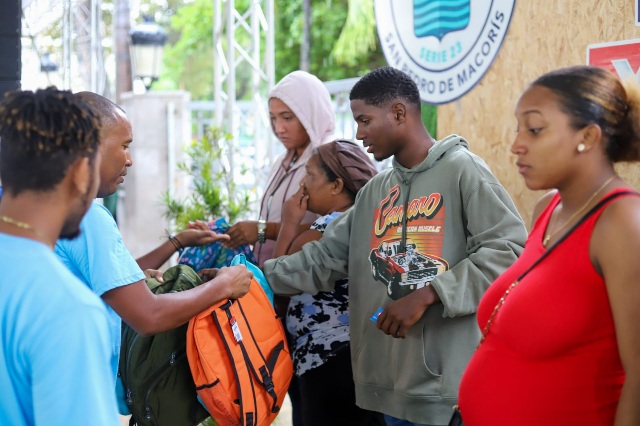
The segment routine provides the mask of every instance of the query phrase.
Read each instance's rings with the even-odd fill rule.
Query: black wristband
[[[168,238],[174,247],[176,251],[183,250],[184,250],[184,246],[181,243],[175,236],[169,235],[168,234]]]

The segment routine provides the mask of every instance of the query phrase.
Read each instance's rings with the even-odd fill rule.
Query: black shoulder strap
[[[555,243],[547,250],[528,268],[518,277],[518,281],[522,280],[527,274],[545,258],[562,242],[588,218],[599,210],[604,205],[610,201],[621,196],[626,195],[640,196],[640,193],[633,191],[622,191],[612,194],[611,194],[601,200],[591,209],[574,225]]]

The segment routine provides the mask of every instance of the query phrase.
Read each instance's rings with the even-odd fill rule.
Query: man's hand
[[[205,222],[198,220],[194,222],[189,222],[187,229],[180,232],[174,237],[185,247],[200,246],[212,243],[221,240],[228,240],[229,236],[225,234],[219,234],[211,230]]]
[[[153,269],[146,269],[144,272],[146,279],[155,278],[158,282],[163,283],[164,283],[163,274],[163,272],[159,270]]]
[[[428,307],[439,300],[436,292],[431,286],[427,285],[421,289],[417,290],[398,300],[389,304],[379,316],[377,320],[377,327],[386,334],[396,338],[404,338],[410,328],[421,318]]]
[[[253,275],[244,265],[236,265],[234,266],[220,268],[217,272],[214,281],[219,280],[225,282],[229,294],[226,298],[233,299],[237,299],[245,295],[249,290],[249,289]]]
[[[220,269],[216,268],[204,268],[203,270],[202,268],[198,274],[201,277],[202,281],[209,281],[214,279],[217,275]]]
[[[244,244],[255,244],[258,240],[258,236],[257,221],[241,221],[232,226],[227,230],[226,234],[228,234],[229,240],[224,243],[225,246],[234,249]]]

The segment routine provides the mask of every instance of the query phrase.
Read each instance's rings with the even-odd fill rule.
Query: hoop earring
[[[584,143],[580,143],[577,147],[577,151],[580,153],[585,152],[583,151],[587,148],[586,147]]]

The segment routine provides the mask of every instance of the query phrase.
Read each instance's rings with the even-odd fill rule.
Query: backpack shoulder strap
[[[238,402],[240,410],[240,426],[254,426],[257,419],[257,412],[258,406],[256,398],[257,389],[255,388],[252,376],[252,366],[251,361],[243,343],[243,339],[238,322],[244,320],[231,311],[236,311],[235,307],[239,304],[239,301],[230,300],[210,312],[214,323],[225,346],[230,361],[230,365],[236,379],[238,396]]]

